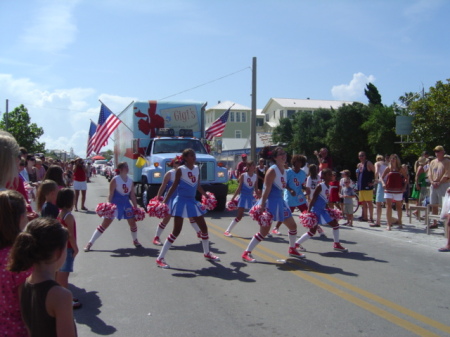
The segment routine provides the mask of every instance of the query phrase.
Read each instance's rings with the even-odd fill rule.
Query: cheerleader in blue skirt
[[[165,255],[169,249],[181,232],[184,218],[193,218],[198,225],[201,231],[202,244],[204,252],[205,259],[212,261],[220,261],[220,258],[212,254],[209,250],[209,239],[207,226],[203,216],[206,212],[206,208],[194,198],[198,190],[202,195],[206,197],[206,193],[199,183],[199,167],[195,165],[196,157],[194,150],[190,149],[185,149],[181,155],[185,164],[179,167],[175,173],[175,179],[171,187],[165,197],[163,202],[167,204],[175,191],[177,191],[177,195],[172,203],[171,214],[174,218],[174,227],[172,232],[166,240],[156,261],[157,266],[161,268],[171,268],[164,260]]]
[[[237,197],[235,196],[240,195],[237,206],[238,210],[236,218],[231,222],[227,229],[223,234],[228,237],[232,237],[231,231],[235,226],[242,218],[245,209],[250,209],[255,204],[255,199],[253,193],[254,192],[258,195],[260,195],[260,190],[258,189],[257,178],[257,174],[255,174],[256,166],[253,160],[252,161],[247,162],[247,171],[242,174],[241,175],[238,180],[239,181],[239,185],[231,200],[232,201]]]
[[[311,228],[298,239],[296,243],[296,249],[306,250],[300,245],[305,241],[314,236],[320,224],[328,224],[333,228],[334,250],[343,252],[347,252],[348,250],[340,244],[339,237],[339,224],[336,219],[332,219],[327,209],[328,200],[330,188],[329,184],[333,177],[332,169],[326,168],[321,173],[323,181],[315,188],[314,194],[308,207],[308,211],[316,214],[318,220],[318,224]]]
[[[266,207],[273,216],[273,221],[281,221],[289,228],[289,255],[296,257],[303,258],[306,256],[298,252],[295,247],[295,243],[297,232],[297,226],[288,205],[284,200],[283,191],[286,187],[286,174],[284,166],[286,161],[286,152],[280,146],[271,151],[269,147],[265,147],[260,154],[263,158],[272,160],[274,163],[267,172],[265,177],[262,197],[258,203],[263,211]],[[251,256],[251,251],[266,237],[270,230],[270,225],[268,226],[260,226],[260,231],[254,235],[247,248],[242,255],[243,261],[252,263],[257,261]]]
[[[167,194],[175,179],[175,174],[176,170],[182,163],[182,156],[177,156],[167,165],[172,168],[165,175],[162,183],[156,197],[160,197]],[[170,214],[160,222],[157,227],[155,236],[153,240],[153,244],[158,246],[162,246],[162,243],[160,242],[160,238],[163,232],[170,220],[172,216]],[[194,219],[190,218],[190,222],[197,235],[198,238],[201,238],[201,232],[199,228]],[[171,210],[172,203],[175,198],[177,193],[175,191],[167,203]]]

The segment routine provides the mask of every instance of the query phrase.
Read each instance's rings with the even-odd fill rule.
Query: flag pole
[[[132,132],[133,132],[133,130],[119,118],[120,114],[121,114],[131,106],[134,102],[133,100],[129,105],[128,103],[127,107],[118,115],[114,114],[111,109],[99,99],[99,102],[103,105],[108,108],[109,111],[120,120],[122,124]],[[109,138],[113,139],[110,137],[109,137]]]

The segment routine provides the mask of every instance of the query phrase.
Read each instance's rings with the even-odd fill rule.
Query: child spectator
[[[38,218],[30,222],[22,233],[18,235],[11,250],[8,267],[11,272],[22,272],[34,268],[31,274],[25,281],[20,292],[20,301],[23,320],[32,336],[58,336],[73,337],[77,335],[73,317],[72,298],[70,291],[59,285],[55,280],[55,275],[65,260],[68,235],[67,229],[62,226],[56,219],[46,218]]]
[[[27,337],[28,333],[21,317],[19,295],[19,287],[24,283],[26,278],[31,274],[31,270],[27,269],[18,273],[13,273],[6,269],[9,253],[16,238],[26,225],[27,221],[26,203],[22,195],[16,191],[8,190],[0,192],[0,279],[1,283],[0,292],[0,335],[4,336]]]
[[[339,181],[337,181],[337,174],[333,170],[332,175],[332,179],[330,182],[330,189],[329,202],[328,204],[329,208],[336,208],[340,209],[339,200]]]
[[[341,191],[340,196],[343,200],[343,212],[346,216],[347,221],[348,222],[343,225],[349,225],[347,226],[353,227],[353,200],[356,196],[352,186],[351,188],[351,181],[349,178],[345,178],[344,183],[344,187],[341,188]]]
[[[74,260],[79,251],[77,243],[76,226],[75,219],[71,212],[73,210],[75,195],[73,190],[69,188],[62,188],[58,193],[56,203],[59,209],[61,210],[57,219],[63,226],[67,228],[69,236],[67,246],[67,254],[66,259],[63,265],[56,275],[56,281],[62,286],[67,289],[69,289],[69,275],[73,270]],[[81,303],[75,298],[73,301],[73,309],[77,309],[81,307]]]
[[[58,186],[53,180],[44,180],[39,187],[37,194],[37,202],[36,202],[38,213],[39,211],[42,217],[50,217],[55,219],[58,217],[59,211],[58,207],[56,206],[56,202],[58,191],[59,191]]]

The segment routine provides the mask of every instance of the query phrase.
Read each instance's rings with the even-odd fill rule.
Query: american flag
[[[99,153],[102,147],[106,145],[110,136],[118,126],[121,121],[102,103],[96,132],[95,137],[94,149],[92,150],[96,153]]]
[[[229,109],[224,112],[225,113],[215,121],[213,123],[206,131],[205,134],[205,138],[208,140],[213,140],[213,138],[217,136],[221,136],[226,126],[226,125],[229,115],[231,107]]]
[[[93,150],[95,143],[95,135],[97,127],[97,125],[92,121],[91,120],[90,126],[88,139],[87,148],[87,153],[86,157],[89,157]]]

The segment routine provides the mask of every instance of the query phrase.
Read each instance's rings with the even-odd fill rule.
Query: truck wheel
[[[215,211],[219,211],[220,212],[225,210],[226,204],[226,194],[225,196],[221,195],[216,197],[217,201],[217,205],[215,209]]]

